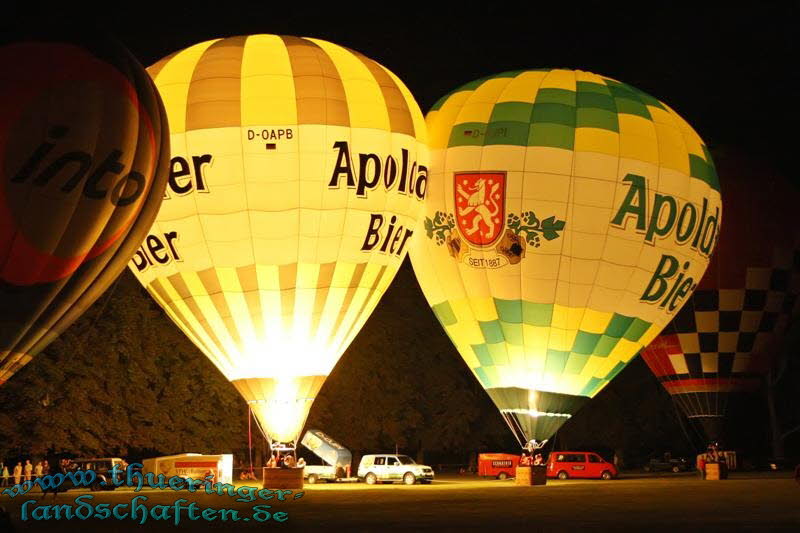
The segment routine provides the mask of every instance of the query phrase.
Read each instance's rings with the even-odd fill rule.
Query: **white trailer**
[[[181,454],[144,459],[142,473],[146,474],[151,472],[156,476],[162,474],[168,479],[173,476],[177,476],[199,480],[204,480],[208,474],[213,475],[213,482],[232,483],[233,454],[206,455],[194,453]]]

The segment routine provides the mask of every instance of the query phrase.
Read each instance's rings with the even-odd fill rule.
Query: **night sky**
[[[275,2],[209,2],[175,3],[164,0],[160,4],[141,2],[111,3],[94,11],[67,6],[17,5],[4,9],[0,35],[35,34],[52,27],[80,32],[104,31],[122,41],[146,67],[171,53],[204,40],[243,34],[267,33],[317,37],[357,50],[386,66],[405,82],[425,113],[442,96],[463,83],[498,72],[530,68],[557,67],[586,70],[627,82],[667,103],[694,127],[712,150],[724,147],[775,165],[800,185],[794,162],[796,132],[789,128],[797,122],[796,75],[798,6],[764,2],[743,7],[641,2],[635,7],[613,2],[551,3],[544,7],[532,2],[525,9],[490,5],[424,9],[404,3],[381,3],[364,10],[345,5],[320,11],[311,3],[301,3],[292,11]],[[426,308],[426,318],[434,320]]]
[[[76,10],[74,5],[54,7],[12,7],[0,23],[4,30],[36,31],[49,23],[60,28],[100,28],[121,40],[145,66],[175,51],[207,39],[253,33],[270,33],[318,37],[358,50],[393,70],[408,85],[424,112],[440,97],[459,85],[493,73],[527,68],[560,67],[586,70],[619,79],[661,99],[683,116],[712,148],[722,143],[777,160],[784,169],[792,171],[788,128],[797,114],[792,92],[796,62],[797,4],[762,2],[757,5],[713,7],[691,4],[582,2],[577,5],[535,2],[524,8],[494,5],[421,8],[405,3],[381,3],[367,9],[340,6],[319,10],[310,3],[294,9],[283,8],[284,2],[220,2],[116,2],[98,10]]]

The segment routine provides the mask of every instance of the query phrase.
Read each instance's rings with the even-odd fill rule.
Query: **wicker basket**
[[[518,466],[516,469],[516,485],[528,486],[537,485],[545,485],[547,480],[546,477],[546,466],[542,465],[543,466]]]
[[[263,487],[271,489],[302,489],[304,485],[303,478],[304,468],[277,468],[263,467]]]

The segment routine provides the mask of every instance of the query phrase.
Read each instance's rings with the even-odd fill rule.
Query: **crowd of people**
[[[19,461],[13,467],[0,460],[0,487],[4,487],[11,486],[26,482],[35,482],[38,478],[59,473],[65,473],[80,467],[80,464],[74,462],[70,459],[63,458],[58,461],[58,464],[52,464],[46,459],[33,463],[30,459],[26,459],[25,462]],[[126,462],[122,461],[122,469],[127,466]],[[85,468],[91,468],[92,464],[84,465]]]
[[[285,453],[275,450],[266,465],[269,468],[303,468],[306,464],[305,460],[301,457],[300,459],[296,459],[294,455],[291,451]]]
[[[527,442],[523,448],[520,460],[520,466],[545,466],[545,461],[542,455],[539,451],[547,441],[539,442],[533,439]]]
[[[4,486],[15,485],[27,481],[34,481],[39,478],[51,474],[51,468],[47,460],[39,461],[33,464],[30,459],[26,459],[24,465],[20,460],[15,466],[11,467],[0,461],[0,486]]]
[[[265,466],[268,468],[302,468],[306,466],[306,462],[304,458],[296,459],[294,453],[290,451],[283,452],[276,450],[271,455]],[[255,480],[260,479],[252,468],[243,468],[239,478],[241,480]]]

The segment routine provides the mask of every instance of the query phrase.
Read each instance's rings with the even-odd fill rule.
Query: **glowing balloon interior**
[[[286,443],[297,440],[312,402],[330,371],[368,317],[404,259],[428,187],[426,132],[423,116],[409,91],[393,73],[361,54],[321,40],[269,35],[253,35],[203,42],[166,58],[148,69],[164,99],[171,126],[173,156],[167,196],[153,228],[129,267],[174,321],[215,364],[249,402],[270,440]]]
[[[664,103],[626,84],[587,72],[564,70],[506,72],[466,84],[441,99],[427,115],[431,153],[431,178],[422,236],[412,243],[411,260],[429,304],[468,365],[488,392],[521,443],[547,438],[588,400],[599,392],[653,338],[682,306],[705,271],[721,222],[720,186],[708,150],[693,129]]]
[[[16,43],[0,48],[0,240],[0,385],[31,360],[86,310],[120,274],[152,224],[164,194],[169,160],[169,139],[165,113],[155,87],[142,66],[120,44],[100,38],[78,42],[40,40]]]

